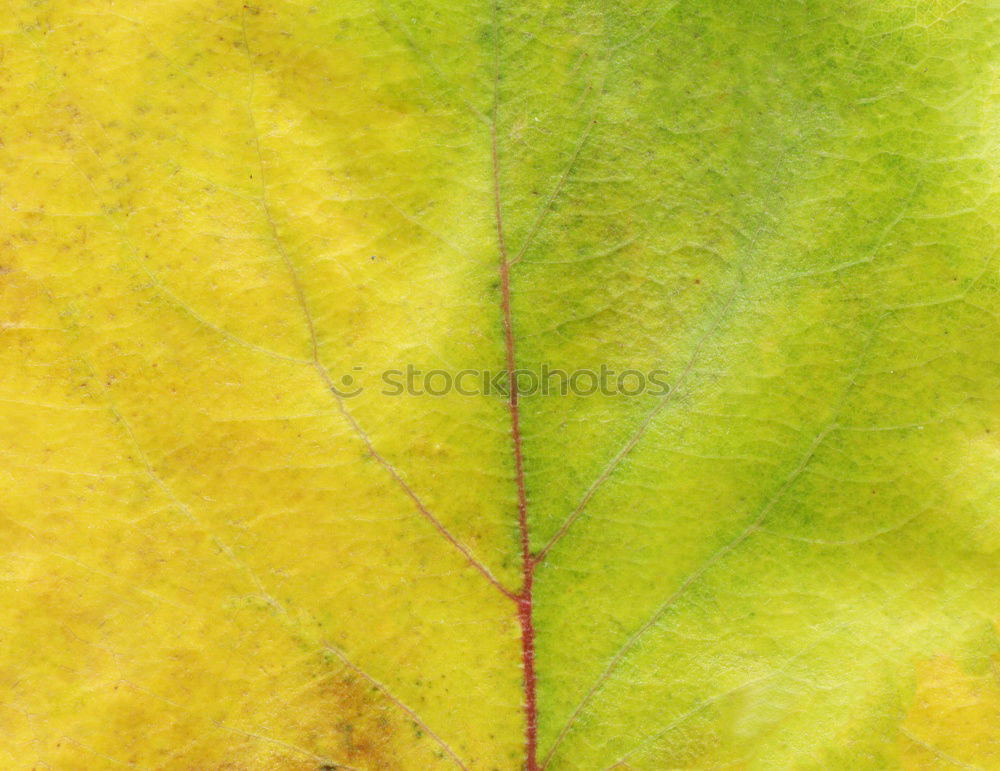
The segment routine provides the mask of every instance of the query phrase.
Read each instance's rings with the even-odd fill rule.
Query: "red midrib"
[[[501,200],[500,169],[498,143],[498,119],[500,72],[499,49],[499,0],[494,0],[494,89],[491,122],[491,145],[494,209],[500,268],[500,285],[503,320],[506,365],[509,394],[508,404],[510,415],[518,504],[518,519],[522,564],[522,588],[515,596],[521,633],[525,723],[525,771],[538,771],[537,746],[537,679],[535,669],[535,633],[533,619],[533,586],[534,570],[537,563],[531,551],[517,380],[515,376],[516,364],[516,350],[511,303],[510,272],[511,263],[505,240]]]
[[[502,220],[500,216],[499,194],[496,198],[497,231],[501,255],[500,278],[509,396],[509,403],[518,503],[518,520],[521,546],[522,568],[522,587],[516,598],[518,606],[518,617],[521,629],[523,679],[524,689],[526,764],[527,771],[537,771],[537,681],[535,670],[533,607],[533,578],[536,561],[531,553],[519,407],[517,380],[515,376],[516,364],[516,352],[511,311],[510,268],[503,237]],[[495,189],[499,191],[498,169],[495,163]]]
[[[494,206],[500,266],[500,283],[510,415],[518,504],[518,518],[522,563],[522,588],[515,597],[521,631],[525,722],[525,768],[529,771],[538,771],[537,748],[537,680],[535,670],[535,636],[533,620],[533,582],[535,561],[531,553],[517,381],[515,376],[516,364],[516,351],[511,304],[510,263],[504,233],[501,200],[497,124],[498,89],[495,90],[491,130]]]
[[[525,573],[525,583],[522,596],[518,603],[518,614],[521,627],[525,717],[526,721],[525,737],[526,767],[529,771],[537,771],[539,767],[537,759],[537,681],[535,671],[535,662],[532,588],[533,574],[531,563]]]

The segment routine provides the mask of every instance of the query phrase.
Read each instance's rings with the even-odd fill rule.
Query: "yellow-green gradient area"
[[[1000,11],[994,2],[524,1],[11,0],[0,8],[0,646],[0,767],[15,769],[522,769],[526,759],[521,629],[512,599],[523,579],[511,418],[505,394],[386,395],[385,370],[505,370],[498,216],[504,233],[517,366],[528,369],[663,371],[668,393],[524,395],[519,404],[530,550],[543,556],[534,573],[539,764],[548,769],[999,769],[1000,401],[998,219]]]

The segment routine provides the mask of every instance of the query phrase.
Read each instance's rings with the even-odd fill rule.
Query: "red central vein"
[[[500,76],[499,55],[499,6],[494,2],[494,92],[491,121],[491,147],[494,208],[499,258],[501,304],[502,309],[507,377],[509,393],[508,405],[510,414],[518,505],[518,519],[522,564],[522,587],[516,598],[518,607],[518,619],[521,629],[525,724],[525,768],[529,771],[538,771],[537,748],[537,680],[535,669],[535,633],[533,619],[533,584],[535,561],[531,553],[518,389],[516,376],[516,350],[511,303],[510,272],[511,263],[505,240],[501,199],[500,170],[498,142],[498,117]]]
[[[535,562],[530,549],[530,539],[517,380],[515,376],[516,364],[516,349],[512,321],[510,279],[510,267],[504,240],[499,193],[499,177],[496,146],[496,132],[493,128],[494,186],[498,241],[500,245],[500,285],[509,394],[508,406],[510,414],[518,504],[518,520],[521,548],[523,584],[517,599],[519,620],[521,627],[526,729],[526,768],[530,771],[537,770],[537,681],[535,671],[533,609],[533,581]]]
[[[514,454],[518,504],[518,519],[521,547],[523,581],[521,590],[517,597],[519,621],[521,628],[526,730],[526,768],[530,771],[537,770],[537,680],[535,672],[533,609],[533,582],[535,562],[530,550],[526,487],[525,483],[517,383],[515,375],[516,365],[516,351],[512,321],[509,267],[505,247],[501,247],[501,298],[504,320],[504,332],[509,394],[508,404],[511,417],[511,430]],[[499,197],[497,197],[498,236],[502,245],[502,225],[499,216]]]

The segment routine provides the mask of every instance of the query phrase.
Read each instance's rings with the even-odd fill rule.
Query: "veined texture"
[[[997,610],[1000,605],[1000,358],[997,351],[998,7],[994,2],[890,2],[325,0],[310,2],[11,0],[0,11],[0,588],[0,758],[3,768],[325,769],[1000,769]],[[391,393],[385,375],[408,371],[479,374],[657,372],[667,387],[628,393],[519,391]]]

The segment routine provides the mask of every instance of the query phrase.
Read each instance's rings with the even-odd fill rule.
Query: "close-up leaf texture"
[[[0,10],[0,769],[592,770],[613,769],[1000,769],[1000,98],[1000,5],[991,0],[5,0]],[[602,372],[660,373],[666,389],[527,392],[516,372]],[[386,392],[383,373],[411,370],[501,373],[502,387],[485,392]]]

